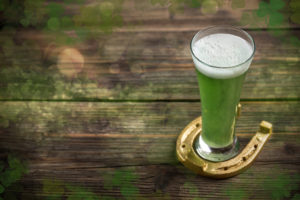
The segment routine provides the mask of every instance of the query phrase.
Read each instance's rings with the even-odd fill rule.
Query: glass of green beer
[[[199,31],[193,38],[191,42],[191,53],[196,69],[200,92],[202,115],[202,134],[195,140],[194,147],[197,153],[203,158],[207,160],[217,162],[227,160],[237,155],[239,151],[239,144],[235,132],[235,125],[237,113],[237,108],[244,79],[253,58],[255,51],[255,44],[253,39],[248,33],[241,29],[229,26],[215,26]]]

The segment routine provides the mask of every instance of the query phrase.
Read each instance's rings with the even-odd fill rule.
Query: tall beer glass
[[[238,141],[235,135],[235,126],[237,111],[237,106],[239,102],[242,85],[247,71],[251,63],[255,50],[255,43],[251,36],[246,32],[237,28],[229,26],[219,26],[208,28],[200,31],[194,36],[191,42],[191,53],[196,69],[200,92],[202,113],[202,133],[195,141],[194,147],[197,153],[204,159],[217,162],[227,160],[237,155],[239,148]]]

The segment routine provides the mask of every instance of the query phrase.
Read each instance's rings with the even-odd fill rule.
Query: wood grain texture
[[[92,191],[99,197],[113,197],[116,199],[126,199],[126,195],[122,194],[118,186],[107,189],[104,186],[106,182],[104,177],[112,175],[121,170],[133,171],[137,178],[130,182],[131,188],[138,189],[138,194],[129,197],[132,199],[183,199],[203,198],[208,199],[231,199],[237,198],[272,199],[276,190],[281,193],[285,190],[289,193],[288,197],[293,197],[297,192],[297,190],[290,190],[289,188],[296,188],[300,180],[295,176],[298,172],[294,165],[285,164],[287,165],[265,164],[261,165],[256,162],[250,170],[234,178],[218,181],[190,174],[184,167],[176,165],[153,165],[118,168],[93,168],[77,169],[59,170],[43,170],[43,174],[50,180],[59,180],[66,184],[80,185],[88,191]],[[31,180],[39,179],[39,171],[29,177],[31,185],[27,184],[26,190],[29,197],[44,198],[47,196],[53,195],[56,193],[40,193],[41,187],[38,182]],[[125,175],[119,180],[126,183],[127,179]],[[282,187],[278,187],[278,183],[286,184]],[[73,193],[68,193],[63,196],[68,196]],[[35,196],[31,193],[29,191],[34,192]],[[60,176],[60,180],[55,178]]]
[[[73,17],[80,14],[83,9],[92,8],[97,12],[103,8],[113,9],[118,7],[117,14],[123,19],[123,26],[108,24],[112,32],[103,33],[103,26],[92,18],[84,24],[72,27],[64,26],[55,31],[49,31],[46,23],[33,27],[4,28],[0,33],[0,173],[9,168],[8,155],[15,155],[25,163],[29,172],[13,186],[6,188],[5,193],[17,194],[17,199],[27,200],[52,199],[92,199],[159,200],[180,199],[185,200],[224,199],[298,199],[300,195],[300,90],[299,45],[290,41],[300,36],[300,25],[290,22],[291,10],[288,6],[289,2],[280,10],[284,19],[282,23],[271,26],[267,22],[269,17],[242,22],[242,14],[255,12],[259,6],[260,0],[247,1],[239,8],[233,10],[232,5],[236,0],[219,0],[224,4],[217,7],[214,14],[206,14],[201,7],[192,8],[188,3],[196,3],[201,1],[171,1],[180,6],[176,8],[170,4],[158,5],[165,0],[127,0],[121,5],[119,0],[86,0],[84,4],[55,2],[59,5],[63,5],[63,16]],[[176,138],[182,129],[192,120],[201,114],[197,81],[189,49],[189,41],[198,30],[215,25],[233,25],[243,28],[252,35],[256,43],[256,53],[242,90],[242,114],[236,125],[236,132],[243,148],[258,129],[260,121],[265,120],[271,122],[274,127],[274,133],[251,168],[238,176],[224,180],[214,180],[194,175],[180,164],[176,158],[175,151]],[[74,32],[78,29],[89,37],[82,39]],[[66,42],[66,35],[76,39],[72,42]],[[39,9],[45,9],[50,0]],[[0,186],[0,200],[3,195]],[[7,26],[15,26],[18,21]],[[14,199],[8,196],[3,199]],[[0,185],[4,177],[0,177]]]
[[[290,197],[294,194],[299,182],[299,168],[300,156],[299,152],[300,132],[299,117],[300,109],[299,102],[244,102],[241,117],[237,124],[237,132],[242,144],[245,145],[256,131],[261,120],[266,120],[274,124],[274,134],[261,153],[250,170],[236,177],[222,181],[216,181],[193,175],[178,162],[175,155],[175,144],[177,136],[187,123],[200,114],[200,103],[185,102],[171,103],[164,102],[140,103],[64,102],[2,102],[1,107],[1,122],[7,118],[9,123],[2,123],[0,142],[2,156],[10,152],[23,156],[28,161],[29,173],[22,181],[25,188],[23,196],[42,198],[50,194],[43,192],[43,180],[58,180],[66,184],[77,185],[100,196],[110,196],[126,199],[119,186],[107,187],[109,180],[114,180],[114,174],[124,170],[137,176],[129,183],[140,191],[132,199],[150,198],[163,199],[168,195],[172,199],[184,199],[196,197],[209,198],[229,198],[231,194],[242,190],[248,198],[262,199],[271,198],[274,191],[282,179],[287,181],[283,187],[291,192]],[[126,182],[126,173],[117,180]]]
[[[2,73],[0,82],[3,88],[0,92],[1,99],[69,99],[88,99],[157,100],[170,99],[183,100],[195,100],[199,99],[198,85],[189,49],[189,42],[195,32],[187,31],[188,32],[130,33],[115,33],[95,39],[91,42],[82,44],[76,47],[60,46],[51,46],[46,42],[52,39],[45,39],[43,35],[38,36],[40,45],[35,45],[28,56],[28,47],[21,45],[11,49],[14,53],[4,59],[7,63],[17,63],[13,67],[19,67],[16,71],[7,64],[6,67],[13,71],[8,74]],[[275,38],[265,31],[249,31],[256,41],[257,49],[252,65],[246,78],[242,92],[241,99],[274,99],[299,98],[300,77],[299,58],[299,50],[297,46],[283,42],[284,38]],[[72,57],[59,60],[63,56],[67,56],[63,52],[66,48],[83,57],[83,61],[78,61],[77,57]],[[19,36],[25,40],[31,40],[36,32],[25,32]],[[32,87],[35,92],[31,92],[23,88],[25,84],[38,86],[40,87]],[[28,77],[32,77],[30,81],[28,84]],[[10,87],[15,89],[6,89]],[[40,79],[44,77],[44,81]]]
[[[42,133],[50,135],[63,136],[70,134],[73,136],[84,137],[89,134],[97,136],[97,134],[110,136],[110,134],[127,135],[135,135],[139,136],[146,135],[151,135],[148,137],[168,135],[176,136],[189,122],[201,114],[201,104],[197,102],[125,102],[114,102],[110,103],[106,102],[29,102],[2,102],[0,106],[1,127],[5,130],[31,137],[31,132],[33,138]],[[274,129],[275,134],[296,134],[300,132],[299,116],[300,110],[299,102],[261,102],[242,102],[242,114],[237,123],[237,134],[252,134],[257,131],[260,121],[265,120],[275,124]]]

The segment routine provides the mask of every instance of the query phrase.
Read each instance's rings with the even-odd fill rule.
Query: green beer
[[[240,29],[225,26],[223,27],[212,27],[199,32],[195,35],[191,43],[192,56],[196,69],[200,92],[202,112],[202,131],[201,135],[194,144],[196,152],[202,157],[208,160],[215,161],[223,161],[234,157],[238,152],[238,142],[235,133],[235,127],[237,107],[240,97],[241,90],[245,76],[253,57],[255,49],[254,42],[250,35]]]
[[[228,79],[214,79],[204,75],[201,72],[197,71],[199,86],[201,92],[202,118],[203,127],[202,132],[202,137],[205,142],[211,147],[216,148],[221,148],[229,146],[233,143],[234,137],[234,133],[236,110],[238,104],[243,81],[245,77],[245,73],[240,76],[234,78]]]

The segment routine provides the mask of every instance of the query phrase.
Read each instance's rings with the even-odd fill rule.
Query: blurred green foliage
[[[284,172],[280,171],[280,166],[274,165],[271,169],[260,176],[260,179],[255,179],[255,182],[250,182],[245,179],[240,179],[240,181],[235,183],[229,184],[224,188],[223,192],[228,196],[230,200],[248,199],[252,199],[255,194],[249,193],[249,189],[244,188],[250,188],[254,185],[262,189],[259,194],[263,196],[268,197],[268,199],[273,199],[277,200],[282,199],[291,198],[293,192],[297,190],[299,185],[300,179],[299,174],[291,174]],[[249,169],[246,173],[253,176],[254,174],[253,170]]]
[[[44,73],[44,69],[37,67],[29,67],[26,69],[16,66],[14,67],[9,67],[0,69],[0,73],[1,81],[0,81],[4,87],[1,87],[0,92],[0,97],[10,99],[39,99],[42,97],[46,98],[50,98],[54,95],[56,90],[53,77],[51,73]]]
[[[120,14],[122,10],[122,8],[123,0],[113,0],[109,1],[104,1],[96,5],[83,7],[81,9],[79,15],[75,15],[73,19],[75,23],[75,25],[79,27],[90,28],[98,28],[104,32],[105,33],[111,33],[113,28],[115,27],[122,26],[122,18]]]
[[[255,11],[247,12],[243,12],[242,15],[240,22],[240,24],[244,26],[257,27],[262,27],[266,24],[266,20],[263,18],[261,18],[257,15],[256,10]]]
[[[300,198],[300,193],[298,193],[294,195],[292,199],[293,200],[299,200]]]
[[[62,181],[49,179],[44,179],[43,182],[43,193],[46,197],[47,200],[58,200],[65,199],[64,196],[67,196],[66,200],[99,200],[100,198],[94,193],[82,187],[66,184],[65,185]]]
[[[69,191],[71,191],[71,195],[68,195],[68,196],[67,200],[100,200],[100,199],[97,195],[92,192],[91,192],[84,188],[80,187],[67,185],[68,186],[66,186]]]
[[[133,172],[135,171],[122,169],[123,170],[117,170],[113,173],[115,174],[108,174],[104,176],[104,183],[103,181],[104,188],[108,189],[109,190],[114,190],[117,188],[119,189],[122,196],[126,199],[135,199],[138,195],[139,197],[139,190],[134,184],[134,182],[136,182],[138,178],[137,174],[136,174]]]
[[[250,197],[249,199],[249,195],[245,190],[245,189],[231,185],[227,186],[225,190],[225,194],[229,197],[230,200],[238,200],[251,199]]]
[[[112,33],[113,28],[122,26],[123,20],[121,15],[123,0],[105,0],[92,5],[83,5],[86,0],[65,0],[62,2],[48,2],[44,0],[2,0],[0,7],[0,19],[1,21],[0,26],[4,27],[7,26],[16,26],[20,25],[26,28],[27,27],[50,31],[48,34],[54,34],[56,38],[60,38],[55,41],[59,44],[73,44],[76,42],[83,42],[88,38],[87,36],[91,37],[95,34],[92,32],[96,29],[102,31],[103,34]],[[68,14],[68,6],[77,4],[81,7],[78,14],[72,15]],[[66,31],[75,31],[72,36]],[[85,31],[85,35],[81,34]],[[52,30],[56,33],[51,33]]]
[[[22,190],[22,188],[17,182],[21,179],[23,175],[27,173],[27,169],[24,163],[17,157],[11,154],[9,154],[6,159],[1,160],[0,163],[0,199],[9,199],[13,198],[16,199],[14,192],[19,192],[21,191],[14,191],[17,190]]]
[[[206,200],[206,198],[201,197],[205,195],[200,195],[197,185],[193,183],[190,181],[186,181],[183,186],[183,189],[186,191],[188,191],[188,194],[192,196],[197,196],[195,197],[188,198],[191,200]]]
[[[43,5],[45,1],[46,0],[25,0],[24,3],[24,15],[20,21],[21,24],[26,27],[31,25],[32,26],[36,26],[42,23],[45,17],[46,11],[45,13],[45,9],[43,9]]]
[[[37,26],[41,24],[45,19],[46,12],[43,8],[45,1],[46,0],[1,0],[0,12],[0,16],[2,19],[1,21],[2,25],[9,24],[21,24],[26,27],[31,26]]]
[[[298,0],[291,0],[289,4],[291,11],[291,21],[297,24],[300,24],[300,1]]]
[[[2,86],[0,89],[0,99],[33,99],[37,100],[52,99],[78,99],[93,95],[93,90],[92,86],[97,87],[97,83],[93,80],[91,80],[83,74],[79,75],[75,80],[68,80],[55,69],[54,70],[35,66],[24,68],[17,66],[10,67],[4,67],[0,68],[0,82]],[[90,87],[86,87],[87,83]]]
[[[258,9],[253,11],[247,12],[243,12],[241,20],[242,25],[247,26],[245,25],[249,25],[252,27],[261,27],[266,25],[270,28],[277,27],[287,22],[284,22],[284,16],[280,11],[281,9],[285,7],[285,2],[282,0],[270,0],[270,2],[268,3],[264,1],[260,1]],[[240,7],[232,5],[233,8],[242,8],[244,7]]]
[[[265,191],[270,195],[271,199],[279,200],[281,199],[290,198],[291,196],[292,191],[293,191],[297,190],[299,186],[299,182],[300,178],[299,174],[292,176],[288,174],[275,170],[274,176],[270,179],[270,178],[264,180],[263,183]]]
[[[282,26],[287,26],[291,25],[289,18],[293,23],[300,24],[300,5],[299,1],[295,0],[290,0],[292,1],[287,2],[283,0],[270,0],[269,2],[263,1],[259,1],[259,8],[256,10],[248,11],[244,11],[241,18],[240,23],[241,25],[256,28],[261,28],[268,27],[267,31],[273,36],[279,38],[283,43],[296,46],[300,46],[300,38],[291,33],[293,32],[283,29],[273,29]],[[238,1],[232,0],[232,9],[245,8],[241,5],[237,6]],[[284,11],[289,9],[289,13]],[[240,4],[242,3],[239,1]]]
[[[285,6],[285,2],[282,0],[270,0],[270,3],[265,3],[267,2],[261,1],[259,4],[259,8],[256,13],[257,13],[257,16],[262,17],[268,17],[268,27],[273,28],[271,27],[276,27],[282,24],[284,20],[284,17],[282,13],[280,13],[280,10]]]
[[[139,189],[136,184],[139,179],[137,175],[134,170],[130,169],[117,169],[111,172],[99,175],[103,180],[103,186],[107,193],[112,193],[117,194],[117,197],[113,195],[98,195],[86,188],[81,186],[76,186],[72,184],[67,183],[60,180],[48,179],[44,179],[42,184],[43,188],[43,194],[47,200],[60,200],[64,199],[71,200],[114,200],[118,199],[135,200],[150,200],[159,198],[160,199],[170,200],[171,199],[170,195],[159,190],[152,193],[153,194],[143,196],[140,194]],[[196,200],[202,200],[204,199],[198,198],[193,198]],[[119,193],[118,195],[117,190]]]
[[[65,190],[63,182],[58,180],[44,179],[43,182],[43,192],[47,197],[47,199],[52,200],[60,199],[62,195],[63,195]]]
[[[72,200],[112,200],[116,198],[109,196],[101,196],[101,197],[94,193],[83,187],[77,186],[62,182],[61,180],[43,179],[43,193],[47,198],[49,200],[59,200],[63,199]],[[136,199],[139,195],[139,191],[137,187],[132,183],[137,181],[137,175],[131,170],[125,170],[115,170],[114,173],[104,175],[104,182],[103,182],[105,190],[111,190],[115,191],[117,188],[125,199],[131,199],[129,200]]]

